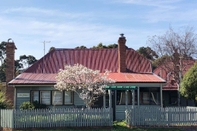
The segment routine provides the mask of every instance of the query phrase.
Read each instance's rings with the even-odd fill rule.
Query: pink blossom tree
[[[75,64],[74,66],[66,65],[64,69],[61,69],[56,77],[56,86],[55,84],[54,88],[61,91],[65,90],[68,91],[73,91],[77,93],[78,95],[84,102],[88,108],[92,106],[97,99],[102,95],[105,94],[105,86],[111,83],[112,83],[116,82],[112,80],[107,77],[108,73],[108,71],[106,71],[103,73],[101,73],[97,70],[93,70],[88,68],[84,66],[79,64]]]

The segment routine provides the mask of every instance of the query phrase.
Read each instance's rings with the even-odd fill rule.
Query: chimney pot
[[[8,43],[14,43],[14,42],[10,37],[8,40]],[[13,42],[10,42],[11,41]]]
[[[120,34],[121,38],[124,38],[124,34],[122,33]]]

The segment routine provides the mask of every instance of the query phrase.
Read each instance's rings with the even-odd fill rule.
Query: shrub
[[[29,102],[24,102],[20,105],[20,109],[43,109],[47,108],[47,105],[45,104],[41,104],[37,101],[32,102],[32,103],[28,101]]]
[[[5,93],[1,91],[0,92],[0,109],[5,109],[10,106],[10,102],[7,100],[6,99]]]
[[[24,102],[20,105],[20,109],[24,109],[22,110],[27,109],[35,109],[35,106],[31,103],[28,101],[29,102]]]
[[[45,104],[41,104],[37,101],[34,101],[33,104],[36,110],[37,109],[43,109],[47,108],[47,105]]]
[[[6,109],[8,107],[6,103],[4,103],[0,102],[0,109]]]

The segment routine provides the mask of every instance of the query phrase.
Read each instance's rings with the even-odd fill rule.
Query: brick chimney
[[[15,105],[14,104],[14,87],[7,84],[14,78],[15,67],[15,63],[14,59],[15,55],[15,51],[16,47],[13,41],[9,41],[12,39],[8,39],[8,42],[6,44],[6,95],[7,101],[8,99],[11,103],[11,106]]]
[[[126,37],[125,39],[124,34],[120,34],[120,36],[118,42],[118,72],[126,72],[126,48],[125,44],[126,42]]]

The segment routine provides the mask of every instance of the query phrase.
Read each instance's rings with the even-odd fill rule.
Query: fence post
[[[11,128],[14,129],[15,128],[14,123],[14,109],[12,109],[11,112]]]
[[[125,114],[126,122],[127,126],[131,127],[133,125],[132,121],[133,122],[131,118],[132,117],[131,114],[131,110],[133,109],[130,108],[128,109],[126,109]]]
[[[110,125],[113,125],[113,109],[111,108],[109,108],[110,120]]]

